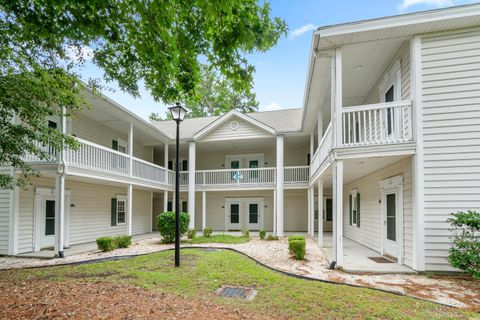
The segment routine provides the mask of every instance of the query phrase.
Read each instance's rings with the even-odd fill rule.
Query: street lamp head
[[[180,122],[184,119],[187,112],[187,110],[178,102],[177,101],[176,105],[168,108],[171,114],[173,119],[178,122]]]

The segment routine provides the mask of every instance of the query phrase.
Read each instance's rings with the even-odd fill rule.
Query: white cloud
[[[289,35],[289,39],[293,39],[298,37],[309,31],[313,30],[317,28],[317,26],[313,24],[309,24],[305,25],[292,31]]]
[[[275,102],[272,102],[268,104],[260,107],[259,110],[260,111],[272,111],[279,110],[283,109],[279,104]]]
[[[440,8],[441,7],[451,6],[455,4],[453,0],[403,0],[401,4],[397,7],[399,11],[403,11],[411,7],[419,5],[425,5],[427,6]]]

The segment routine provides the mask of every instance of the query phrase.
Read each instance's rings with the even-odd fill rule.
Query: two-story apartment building
[[[181,209],[191,215],[191,227],[199,230],[208,226],[217,231],[266,229],[282,237],[287,232],[306,232],[317,239],[319,245],[337,266],[348,268],[353,259],[368,259],[370,255],[383,255],[407,270],[452,270],[447,259],[451,238],[447,218],[454,211],[480,208],[480,5],[476,4],[324,27],[313,33],[303,108],[244,114],[232,111],[222,116],[188,119],[181,124],[180,148],[181,182]],[[28,158],[42,173],[27,190],[0,190],[0,254],[15,254],[39,250],[55,245],[58,252],[64,247],[92,241],[102,235],[147,233],[155,229],[155,217],[161,212],[173,209],[173,176],[175,125],[173,121],[146,122],[107,98],[94,97],[87,93],[94,107],[71,119],[51,119],[52,125],[77,137],[81,145],[79,150],[62,152],[50,161],[42,162],[32,157]]]

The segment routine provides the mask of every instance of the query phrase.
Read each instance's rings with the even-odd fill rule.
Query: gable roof
[[[302,114],[303,113],[301,108],[295,109],[286,109],[282,110],[258,112],[243,114],[237,111],[234,114],[232,111],[222,116],[215,116],[195,118],[188,118],[183,121],[181,125],[180,136],[180,140],[193,140],[197,133],[199,133],[203,130],[212,125],[214,128],[228,119],[226,116],[230,114],[238,116],[255,125],[258,127],[262,127],[265,129],[273,130],[273,133],[282,133],[297,132],[301,130]],[[165,120],[163,121],[151,121],[151,123],[163,133],[171,139],[175,139],[176,129],[176,123],[172,120]],[[217,125],[216,120],[220,120]]]

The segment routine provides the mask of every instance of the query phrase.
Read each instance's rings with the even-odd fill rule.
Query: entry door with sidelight
[[[397,193],[386,193],[384,199],[385,203],[384,226],[385,224],[384,233],[384,249],[385,253],[392,256],[397,257],[398,251],[398,243],[397,239],[398,237],[397,233],[398,215],[397,202],[398,200]]]
[[[240,230],[242,229],[241,208],[241,202],[239,201],[228,201],[227,204],[227,230]]]
[[[42,206],[41,210],[42,215],[41,242],[41,248],[51,247],[54,245],[55,227],[55,197],[42,197]]]

